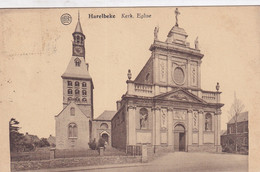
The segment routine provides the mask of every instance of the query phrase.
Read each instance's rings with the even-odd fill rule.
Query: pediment
[[[187,102],[198,103],[204,103],[202,104],[206,103],[206,102],[197,96],[193,94],[186,90],[182,89],[179,89],[172,91],[158,95],[159,96],[155,96],[155,98],[168,100],[177,101]]]

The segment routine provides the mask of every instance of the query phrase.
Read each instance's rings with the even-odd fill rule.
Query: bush
[[[97,144],[95,139],[91,141],[88,143],[88,144],[90,148],[90,149],[95,150],[97,149]]]
[[[105,147],[105,140],[101,137],[99,140],[98,148],[99,147]]]

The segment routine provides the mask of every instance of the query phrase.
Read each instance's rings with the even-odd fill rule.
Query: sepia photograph
[[[0,59],[0,105],[2,121],[6,129],[1,140],[3,144],[3,163],[7,166],[4,171],[33,171],[37,172],[48,171],[108,171],[148,171],[214,172],[223,171],[236,172],[259,171],[255,168],[249,169],[257,155],[257,130],[259,132],[257,110],[260,106],[258,98],[260,85],[260,6],[176,7],[81,8],[44,8],[0,9]]]

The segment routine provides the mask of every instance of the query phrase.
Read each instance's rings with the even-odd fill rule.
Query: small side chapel
[[[220,98],[219,85],[217,82],[216,91],[206,91],[201,88],[201,66],[203,55],[200,51],[198,43],[198,37],[195,41],[195,46],[193,49],[186,40],[188,36],[184,29],[179,26],[178,19],[179,12],[176,8],[176,23],[168,33],[166,41],[162,41],[158,40],[158,34],[159,28],[156,27],[154,31],[154,41],[150,48],[151,56],[143,68],[135,79],[131,80],[132,75],[130,69],[128,72],[127,91],[117,103],[117,112],[113,118],[111,123],[112,129],[112,146],[129,151],[134,151],[138,147],[145,144],[156,152],[161,151],[196,151],[221,152],[220,140],[221,122],[221,108],[224,104],[220,103]]]

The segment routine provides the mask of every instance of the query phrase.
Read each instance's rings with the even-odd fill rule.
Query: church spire
[[[72,34],[73,36],[73,40],[74,38],[73,43],[73,56],[84,57],[85,59],[85,35],[83,33],[80,21],[80,14],[78,11],[78,20],[74,33]]]
[[[83,33],[80,21],[80,14],[78,10],[78,20],[75,30],[75,32],[82,33]]]

